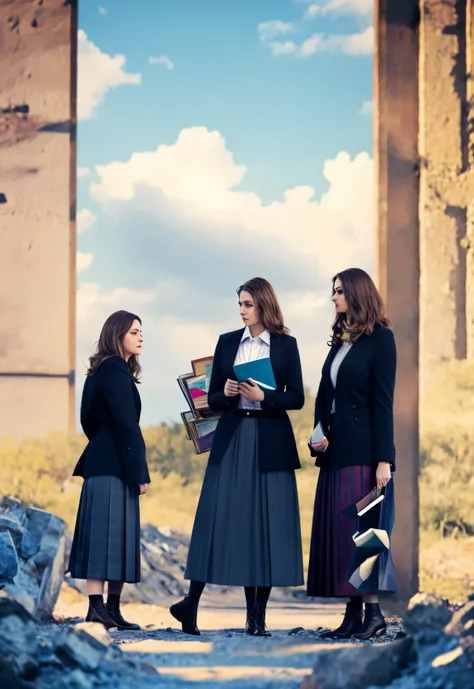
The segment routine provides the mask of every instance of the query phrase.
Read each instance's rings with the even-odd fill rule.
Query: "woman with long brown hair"
[[[190,544],[185,578],[191,580],[188,596],[170,608],[171,614],[181,623],[184,632],[198,635],[197,612],[200,597],[206,583],[244,587],[247,607],[246,634],[269,637],[264,618],[272,586],[297,586],[303,583],[302,554],[297,490],[294,470],[300,468],[294,433],[286,410],[303,408],[304,396],[300,359],[296,340],[289,335],[274,290],[264,278],[253,278],[238,288],[240,313],[244,328],[220,336],[215,352],[208,398],[210,408],[223,414],[218,423],[203,484]],[[233,366],[269,357],[277,388],[265,391],[252,381],[238,383]]]
[[[126,621],[120,611],[120,597],[124,582],[135,583],[140,582],[140,529],[139,496],[147,492],[150,479],[147,466],[145,445],[139,425],[141,406],[137,385],[141,371],[139,360],[143,341],[141,320],[136,314],[118,310],[107,319],[102,329],[95,354],[91,357],[82,396],[81,411],[81,425],[89,441],[72,475],[84,477],[69,565],[71,578],[86,579],[89,598],[89,609],[85,620],[102,623],[106,628],[139,629],[138,625]],[[108,581],[108,596],[106,606],[103,600],[104,584]]]
[[[393,403],[396,369],[396,346],[389,320],[385,315],[382,299],[369,275],[361,269],[348,269],[334,276],[332,300],[336,309],[329,352],[322,369],[322,376],[316,399],[314,425],[321,424],[325,436],[318,442],[310,445],[311,453],[320,469],[315,500],[308,580],[308,596],[349,598],[343,622],[337,629],[325,634],[333,637],[367,639],[384,632],[386,624],[379,607],[378,594],[396,592],[396,581],[389,550],[378,557],[373,575],[357,587],[349,582],[348,572],[354,560],[356,546],[353,537],[356,526],[343,511],[367,495],[376,487],[386,492],[382,503],[389,536],[394,518],[392,473],[395,469]],[[365,614],[363,614],[363,597],[365,597]]]

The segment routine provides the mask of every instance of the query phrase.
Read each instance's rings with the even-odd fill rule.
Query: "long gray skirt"
[[[304,584],[299,509],[296,481],[294,471],[281,471],[261,472],[258,463],[258,423],[256,418],[243,417],[219,465],[208,464],[195,519],[184,578],[213,584],[243,586],[296,586]]]
[[[96,579],[136,583],[140,581],[140,527],[139,496],[130,496],[130,491],[120,478],[113,476],[94,476],[84,480],[79,505],[68,570],[72,578],[85,579]]]

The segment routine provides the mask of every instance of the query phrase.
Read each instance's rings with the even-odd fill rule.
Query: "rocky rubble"
[[[5,496],[0,501],[0,587],[6,591],[10,597],[17,600],[33,615],[39,620],[50,619],[63,581],[65,567],[66,525],[64,521],[52,514],[32,507],[24,508],[19,500]]]
[[[399,639],[389,644],[364,643],[350,645],[346,648],[333,650],[329,656],[323,653],[317,655],[312,675],[306,678],[301,685],[301,689],[373,689],[381,686],[393,689],[474,689],[474,594],[465,604],[453,609],[447,601],[428,594],[418,594],[411,599],[403,624],[403,631]]]
[[[91,689],[95,686],[110,684],[117,687],[123,680],[135,681],[142,672],[145,676],[154,677],[158,674],[153,667],[128,658],[118,647],[110,643],[107,633],[101,625],[84,623],[66,628],[51,640],[37,640],[35,620],[20,603],[1,590],[0,595],[0,685],[2,689],[52,689]]]

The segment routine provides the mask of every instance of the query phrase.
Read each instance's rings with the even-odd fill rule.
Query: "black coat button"
[[[355,410],[357,405],[353,404],[352,406],[353,410],[354,408]]]

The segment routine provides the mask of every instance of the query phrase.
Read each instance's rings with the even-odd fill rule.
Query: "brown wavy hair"
[[[335,292],[335,283],[338,278],[341,283],[350,314],[350,326],[348,325],[346,314],[337,314],[332,326],[332,337],[328,345],[338,344],[344,332],[348,332],[353,342],[362,335],[370,335],[376,326],[390,327],[391,323],[384,313],[384,306],[382,298],[372,279],[364,270],[357,268],[351,268],[334,275],[332,282],[332,296]]]
[[[141,318],[137,315],[127,311],[120,310],[113,313],[108,317],[103,326],[97,344],[96,352],[89,359],[89,367],[87,371],[88,376],[95,375],[101,364],[105,359],[116,355],[124,358],[124,353],[122,344],[124,337],[130,329],[135,320],[142,324]],[[140,382],[141,367],[137,355],[132,355],[126,363],[132,376],[136,383]]]
[[[289,334],[289,330],[284,324],[284,318],[275,292],[271,284],[265,278],[255,277],[246,282],[237,289],[237,293],[239,297],[242,291],[249,292],[254,300],[259,314],[262,325],[273,335]]]

